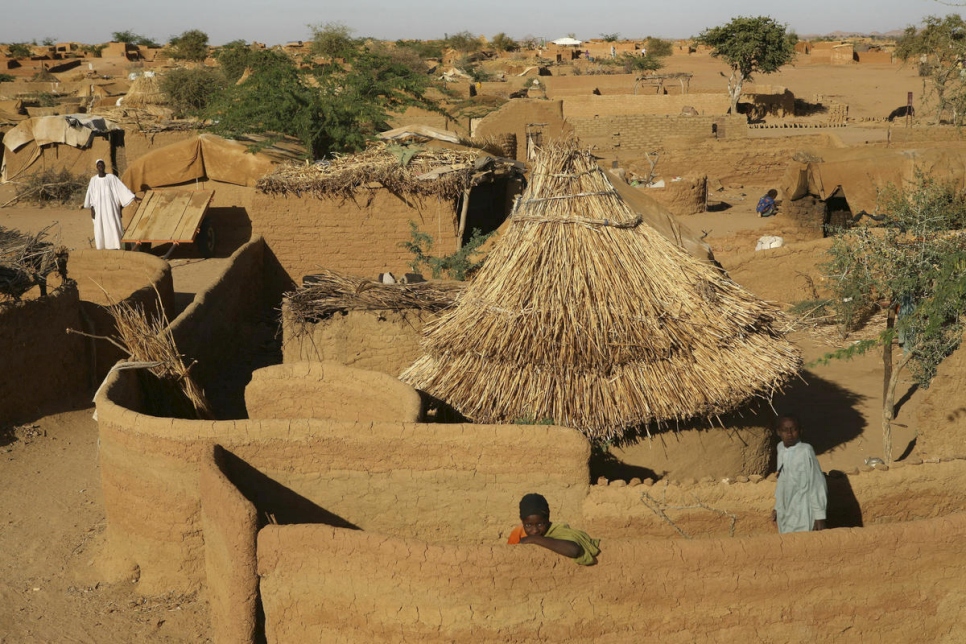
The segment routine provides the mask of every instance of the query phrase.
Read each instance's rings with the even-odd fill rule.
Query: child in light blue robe
[[[812,446],[800,440],[800,427],[796,419],[791,417],[783,417],[778,420],[777,432],[781,440],[777,448],[778,481],[776,486],[773,519],[781,533],[821,530],[826,528],[827,484]]]

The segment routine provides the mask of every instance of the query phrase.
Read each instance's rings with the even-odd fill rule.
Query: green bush
[[[31,56],[32,52],[30,46],[25,43],[15,43],[8,45],[8,55],[12,58],[27,58]]]
[[[169,41],[170,50],[172,58],[179,60],[184,60],[196,62],[204,61],[208,54],[208,35],[201,30],[193,29],[184,32],[178,36],[172,37]]]
[[[173,108],[182,115],[198,115],[207,108],[214,98],[227,88],[228,82],[221,71],[209,68],[191,69],[177,68],[160,77],[159,86]]]
[[[483,260],[473,261],[472,257],[483,243],[492,236],[492,232],[485,235],[478,229],[473,230],[470,240],[456,252],[450,255],[442,257],[433,256],[427,254],[432,248],[434,242],[431,236],[419,230],[415,222],[410,221],[410,227],[412,239],[408,242],[401,242],[400,246],[410,251],[414,255],[414,259],[409,266],[415,271],[420,271],[422,266],[428,267],[434,279],[439,279],[445,273],[450,279],[464,281],[483,265]]]

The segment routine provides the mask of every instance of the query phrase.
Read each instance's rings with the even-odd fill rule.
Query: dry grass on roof
[[[474,150],[461,150],[379,143],[374,143],[361,153],[347,155],[340,155],[327,162],[281,164],[274,172],[260,180],[256,186],[261,192],[280,195],[293,194],[297,196],[309,194],[321,199],[329,198],[352,199],[360,188],[385,188],[398,195],[455,199],[474,183],[474,163],[480,154]]]
[[[153,75],[150,76],[142,74],[133,81],[122,101],[122,104],[129,107],[143,107],[149,105],[166,105],[169,103],[167,95],[161,90],[159,78]]]
[[[328,317],[337,312],[356,310],[382,310],[403,311],[414,310],[438,312],[451,307],[466,285],[458,282],[427,282],[408,284],[385,284],[362,278],[347,276],[328,270],[322,270],[314,278],[315,282],[301,287],[294,291],[286,294],[288,309],[296,320],[303,323],[317,321]]]
[[[784,336],[785,318],[775,306],[762,301],[650,228],[620,197],[590,153],[580,150],[573,140],[547,145],[536,161],[531,182],[516,207],[508,227],[457,304],[424,329],[423,355],[399,378],[444,401],[478,423],[550,420],[579,430],[592,439],[618,439],[640,429],[668,427],[696,418],[708,419],[740,408],[756,398],[768,399],[801,368],[799,351]]]

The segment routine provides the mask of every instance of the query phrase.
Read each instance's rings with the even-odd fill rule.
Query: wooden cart
[[[122,239],[125,244],[141,245],[171,243],[171,248],[163,255],[166,260],[179,245],[194,243],[203,257],[210,257],[214,254],[215,244],[215,234],[210,219],[206,216],[208,208],[214,194],[212,190],[169,190],[157,191],[148,189]]]

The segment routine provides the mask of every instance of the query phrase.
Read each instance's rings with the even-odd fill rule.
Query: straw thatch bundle
[[[0,227],[0,300],[5,299],[19,300],[22,295],[35,286],[40,286],[42,295],[46,295],[46,276],[57,270],[65,280],[68,253],[65,247],[55,248],[54,244],[45,240],[51,225],[32,235],[21,233],[17,230]]]
[[[651,229],[623,202],[593,158],[568,140],[548,146],[536,161],[532,181],[513,212],[508,229],[458,303],[425,329],[424,353],[400,378],[444,401],[479,423],[553,419],[554,423],[574,427],[594,439],[618,439],[631,429],[668,426],[697,417],[708,418],[737,408],[756,396],[768,398],[801,367],[798,351],[781,335],[782,312],[757,298]]]
[[[313,277],[314,283],[305,285],[294,291],[286,294],[288,308],[294,319],[300,322],[314,322],[328,317],[337,312],[356,310],[386,310],[399,311],[414,310],[438,312],[450,307],[465,288],[463,283],[424,282],[409,284],[384,284],[366,279],[347,276],[328,270],[323,270]]]
[[[158,296],[158,315],[149,316],[141,305],[133,305],[125,301],[116,302],[104,291],[110,304],[107,308],[115,323],[116,337],[93,336],[84,332],[68,329],[70,333],[107,340],[127,354],[129,358],[115,368],[136,368],[148,374],[145,395],[149,413],[167,417],[209,419],[215,419],[214,414],[204,392],[189,373],[193,365],[186,366],[178,349]]]
[[[279,164],[274,172],[258,181],[256,189],[269,194],[311,194],[318,198],[333,198],[352,199],[359,188],[385,188],[398,195],[452,199],[458,198],[479,179],[474,170],[474,164],[480,155],[478,150],[467,149],[427,148],[379,142],[371,145],[364,151],[357,154],[338,156],[325,163],[301,163]]]
[[[155,76],[142,74],[133,81],[122,101],[123,105],[127,107],[144,107],[150,105],[165,105],[169,103],[168,98],[165,93],[161,90],[159,79]]]

